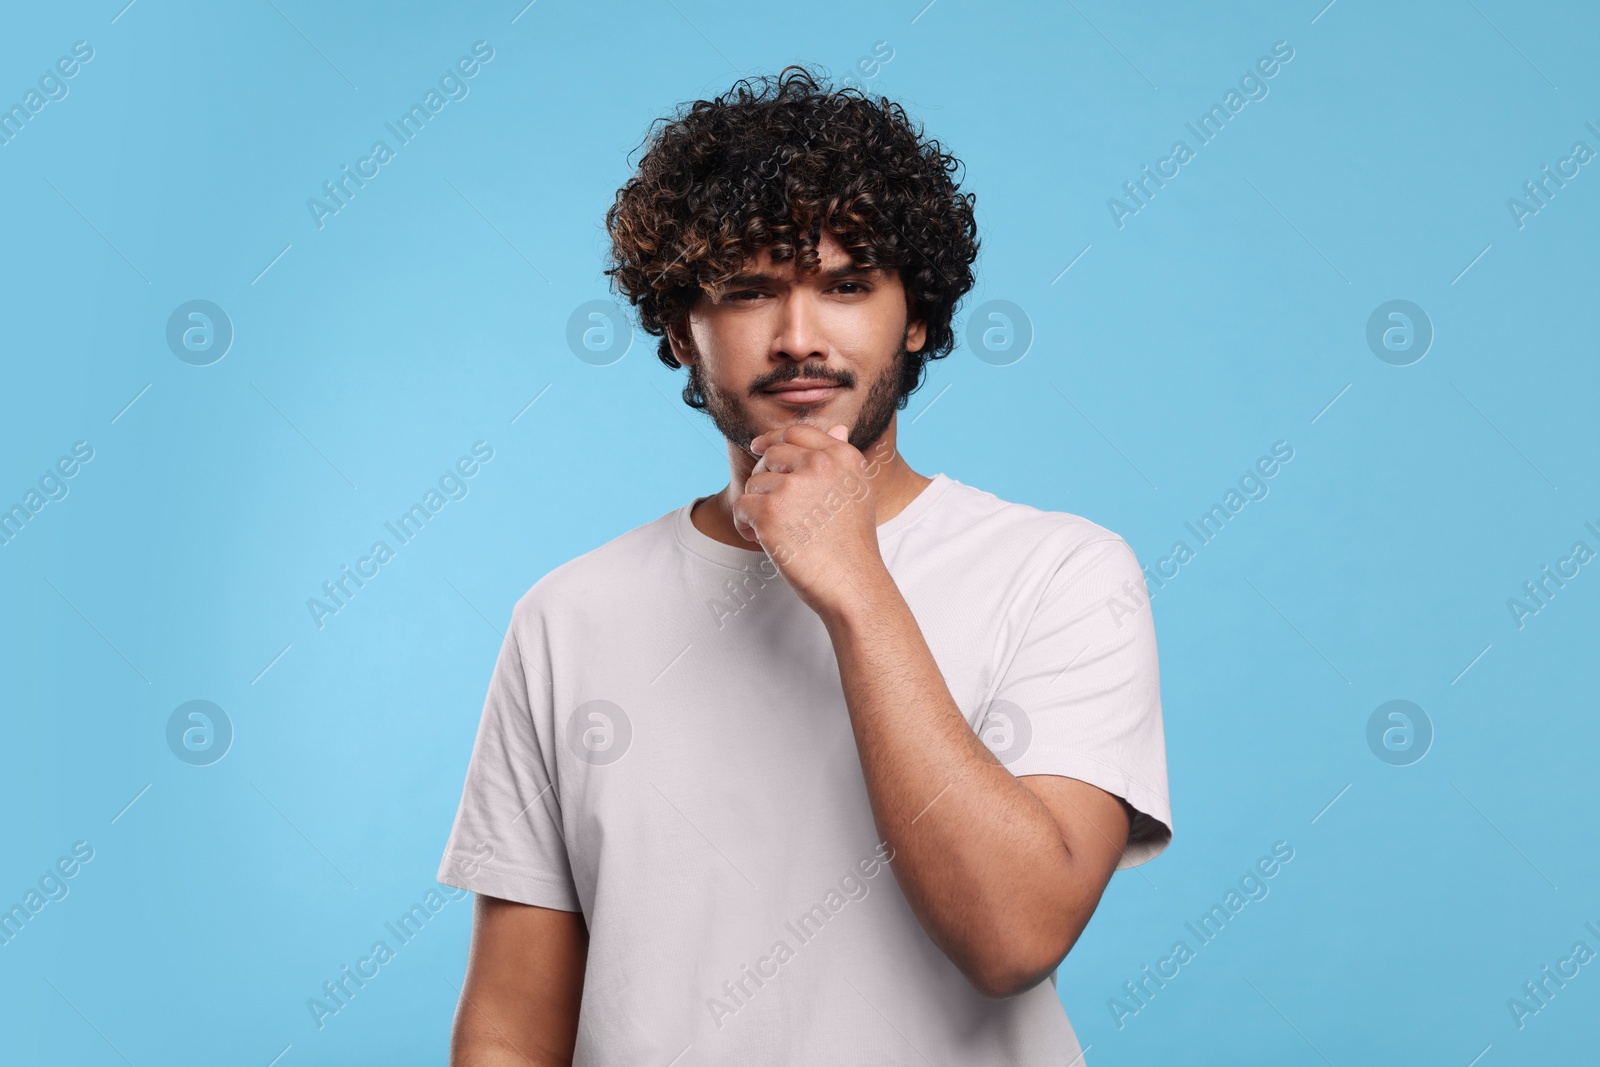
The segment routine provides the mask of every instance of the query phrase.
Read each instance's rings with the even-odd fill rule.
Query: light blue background
[[[731,2],[394,4],[108,2],[12,6],[0,37],[0,102],[9,105],[79,39],[96,55],[0,153],[5,226],[0,504],[10,506],[78,439],[96,455],[0,554],[5,727],[0,905],[10,905],[78,839],[96,855],[0,954],[0,1029],[7,1063],[442,1063],[464,965],[471,901],[453,902],[320,1031],[304,1004],[433,885],[499,639],[514,600],[549,568],[726,482],[716,431],[685,409],[645,334],[612,366],[581,362],[564,339],[572,310],[606,294],[602,218],[652,117],[798,60],[844,75],[881,40],[894,52],[867,83],[900,101],[964,162],[983,228],[979,283],[960,316],[995,298],[1023,307],[1035,335],[1025,359],[997,367],[958,347],[902,414],[902,448],[915,467],[1111,527],[1150,565],[1277,440],[1295,457],[1155,598],[1176,840],[1156,863],[1118,875],[1060,974],[1059,991],[1093,1064],[1552,1064],[1595,1055],[1600,963],[1590,964],[1519,1030],[1506,1002],[1600,923],[1595,645],[1600,564],[1590,564],[1519,630],[1505,602],[1600,524],[1594,327],[1600,163],[1587,166],[1519,229],[1506,202],[1600,123],[1599,20],[1588,5],[1474,0],[1419,4],[983,4],[954,0],[759,7]],[[305,604],[479,439],[495,458],[347,607],[318,630]],[[1270,888],[1120,1029],[1107,1005],[1280,839],[1296,850]],[[305,204],[480,39],[495,58],[320,231]],[[1105,205],[1281,39],[1295,58],[1121,230]],[[225,359],[201,368],[176,359],[163,338],[173,308],[197,297],[223,306],[237,334]],[[1420,363],[1391,367],[1366,347],[1367,316],[1391,298],[1419,303],[1437,334]],[[236,736],[220,763],[186,766],[165,745],[167,716],[197,697],[224,707]],[[1420,763],[1390,767],[1367,748],[1368,715],[1396,697],[1425,708],[1437,735]]]

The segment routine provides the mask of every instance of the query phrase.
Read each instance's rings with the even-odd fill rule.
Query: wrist
[[[910,610],[887,568],[880,563],[868,573],[845,577],[837,594],[817,611],[830,635],[836,638],[860,633],[871,626],[880,626],[897,612]]]

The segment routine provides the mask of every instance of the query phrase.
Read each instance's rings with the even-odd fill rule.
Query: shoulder
[[[555,567],[535,582],[516,602],[512,615],[513,625],[537,624],[553,611],[569,612],[584,604],[611,600],[614,594],[624,594],[627,588],[636,585],[639,574],[661,564],[674,545],[673,522],[678,510],[674,509],[656,519],[626,531],[618,536]]]
[[[1091,564],[1097,561],[1139,569],[1131,548],[1120,534],[1090,519],[1071,512],[1003,499],[991,492],[952,479],[943,501],[941,526],[992,546],[992,550],[1019,560],[1028,559],[1039,565]]]

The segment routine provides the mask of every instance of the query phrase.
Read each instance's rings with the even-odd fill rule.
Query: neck
[[[910,504],[932,480],[912,469],[896,447],[896,418],[892,418],[885,432],[862,452],[866,467],[860,474],[871,485],[876,507],[876,522],[880,525],[890,520]],[[727,447],[730,469],[729,484],[718,493],[700,500],[691,511],[691,521],[702,532],[721,542],[755,551],[761,551],[759,543],[748,541],[738,533],[732,519],[732,507],[739,497],[757,461],[756,457],[729,440]]]

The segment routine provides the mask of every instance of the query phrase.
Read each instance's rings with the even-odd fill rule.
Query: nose
[[[813,357],[827,358],[826,343],[823,335],[821,310],[816,296],[808,286],[795,286],[788,289],[780,303],[772,356],[802,363]]]

